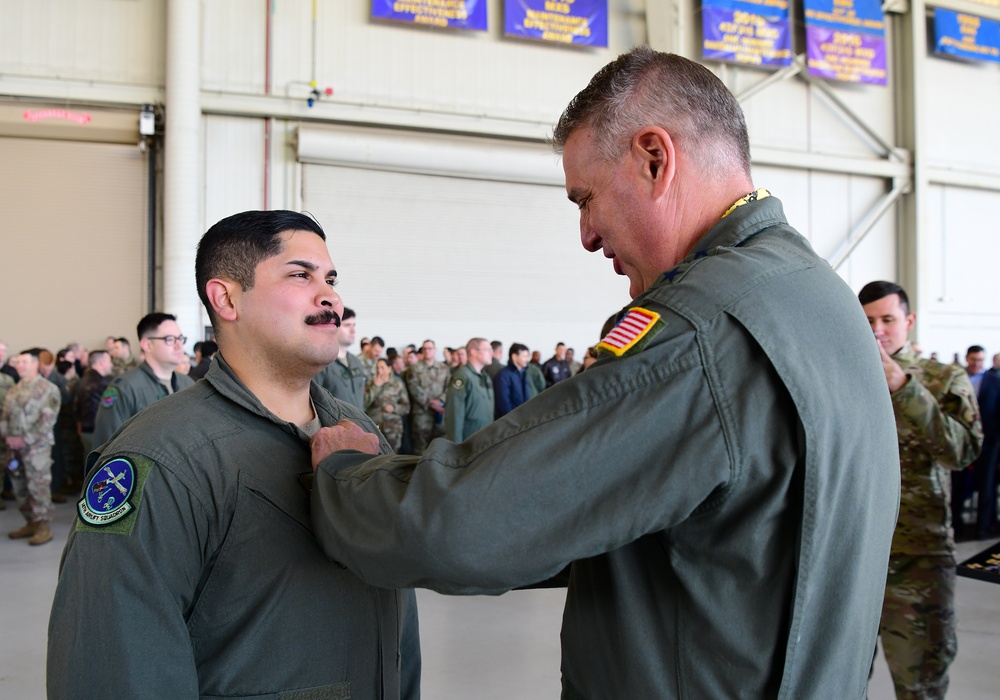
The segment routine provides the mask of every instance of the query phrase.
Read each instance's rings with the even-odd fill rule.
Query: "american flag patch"
[[[633,347],[656,326],[660,318],[660,314],[638,307],[629,310],[625,316],[600,342],[597,347],[609,351],[615,355],[620,357]]]

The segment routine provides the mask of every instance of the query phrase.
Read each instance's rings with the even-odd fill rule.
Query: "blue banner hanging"
[[[486,31],[488,27],[487,0],[372,0],[371,18],[395,21],[423,26],[458,29]]]
[[[703,55],[705,59],[768,67],[783,67],[791,64],[792,54],[788,4],[787,0],[704,0],[702,7],[703,31]]]
[[[602,47],[608,46],[608,0],[504,0],[504,32],[506,36],[520,37],[562,44]]]
[[[1000,62],[1000,21],[979,17],[974,15],[938,8],[934,8],[935,51],[942,54],[980,61]]]

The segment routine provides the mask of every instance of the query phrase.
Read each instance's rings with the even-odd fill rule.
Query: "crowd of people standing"
[[[7,344],[0,340],[0,452],[0,462],[6,466],[2,501],[16,501],[27,522],[8,536],[26,539],[35,546],[51,541],[51,506],[79,498],[88,454],[105,442],[130,417],[149,404],[204,377],[219,347],[213,339],[194,344],[194,357],[184,353],[185,338],[171,315],[153,312],[142,319],[137,328],[141,349],[135,355],[127,337],[107,336],[104,348],[89,350],[73,340],[54,353],[44,348],[30,348],[9,357]],[[440,361],[433,340],[399,349],[387,347],[381,337],[362,338],[357,356],[346,349],[355,343],[355,313],[347,309],[340,329],[341,357],[316,377],[333,395],[365,411],[380,428],[395,451],[406,454],[420,454],[434,437],[444,436],[459,441],[554,384],[578,372],[597,359],[595,350],[589,347],[583,363],[574,360],[573,349],[559,343],[552,357],[542,363],[539,354],[516,342],[505,357],[503,343],[476,338],[459,347],[444,347]]]

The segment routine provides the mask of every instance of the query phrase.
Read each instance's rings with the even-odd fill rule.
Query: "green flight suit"
[[[786,222],[779,200],[769,197],[737,207],[699,239],[691,255],[658,279],[629,306],[661,315],[621,358],[606,352],[589,370],[555,385],[459,444],[436,440],[420,458],[337,452],[319,464],[312,496],[314,530],[326,552],[374,585],[426,587],[452,594],[496,593],[551,577],[572,562],[562,634],[564,699],[762,698],[859,700],[865,696],[899,494],[898,453],[892,408],[875,340],[853,292]]]
[[[539,365],[529,363],[526,368],[528,382],[529,392],[528,398],[535,396],[542,392],[546,387],[544,375]]]
[[[477,372],[469,364],[457,368],[447,389],[444,421],[447,438],[454,442],[462,442],[474,433],[493,421],[495,408],[494,391],[492,380],[486,372]]]
[[[156,403],[126,425],[91,463],[78,519],[65,548],[49,624],[47,687],[50,698],[314,698],[318,700],[419,698],[419,651],[413,592],[374,588],[325,557],[311,533],[309,492],[300,477],[311,472],[309,437],[297,426],[280,420],[263,406],[218,354],[203,382]],[[323,427],[347,418],[373,434],[378,430],[362,412],[332,398],[314,383],[310,395]],[[390,450],[380,435],[381,450]],[[87,520],[108,520],[96,526]]]
[[[367,379],[364,368],[356,356],[349,352],[346,355],[346,365],[338,359],[332,362],[313,379],[317,384],[329,391],[334,397],[351,405],[363,411],[365,406],[365,386]]]
[[[107,388],[102,396],[97,412],[93,437],[94,445],[100,446],[110,439],[122,424],[147,406],[167,396],[168,391],[148,363],[142,362],[139,366],[118,377]],[[173,393],[194,385],[194,381],[188,376],[173,371],[171,381]]]

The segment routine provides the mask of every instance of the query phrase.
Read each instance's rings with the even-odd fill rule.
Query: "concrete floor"
[[[418,591],[424,668],[422,695],[425,700],[551,700],[559,697],[559,630],[564,593],[560,590],[517,591],[500,597],[447,598],[428,591]],[[0,698],[12,700],[38,700],[45,697],[44,673],[47,620],[60,556],[74,513],[73,504],[56,505],[53,543],[40,547],[29,547],[23,542],[0,537]],[[957,590],[960,651],[951,671],[951,688],[948,697],[954,700],[996,700],[1000,695],[1000,585],[959,577]],[[895,695],[883,660],[879,657],[869,691],[869,700],[891,700]],[[0,534],[21,526],[21,517],[9,502],[7,510],[0,512]],[[962,560],[984,548],[987,543],[960,543],[959,555]]]

